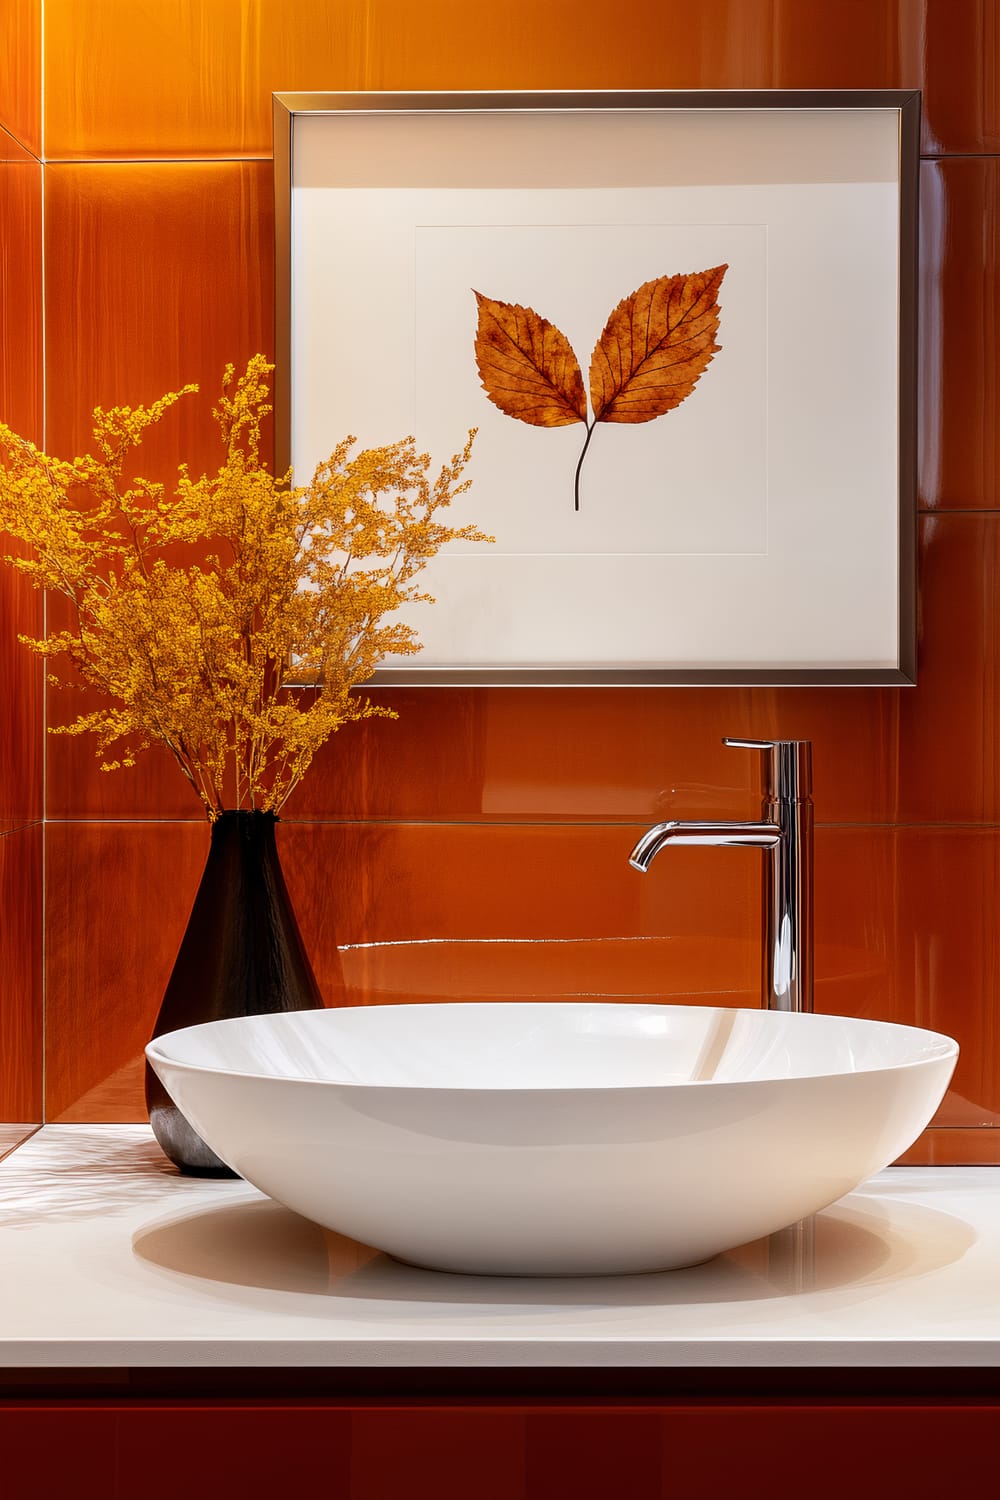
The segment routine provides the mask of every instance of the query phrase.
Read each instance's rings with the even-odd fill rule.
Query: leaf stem
[[[587,436],[581,452],[576,469],[574,483],[574,510],[578,512],[580,508],[580,478],[582,466],[596,425],[596,419],[587,427]]]

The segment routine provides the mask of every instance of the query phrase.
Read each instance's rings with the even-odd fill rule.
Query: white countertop
[[[1000,1361],[1000,1168],[889,1169],[812,1221],[812,1234],[787,1232],[690,1270],[634,1277],[577,1279],[485,1279],[419,1271],[314,1227],[240,1182],[181,1178],[163,1158],[145,1126],[45,1126],[0,1163],[0,1368],[247,1367],[339,1368],[556,1367],[695,1369],[745,1367],[988,1367]]]

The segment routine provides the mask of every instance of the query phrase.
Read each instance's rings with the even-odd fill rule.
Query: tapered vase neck
[[[275,847],[275,826],[278,820],[277,814],[271,811],[247,810],[225,810],[211,823],[211,844],[213,850],[241,845],[249,851],[265,852]]]

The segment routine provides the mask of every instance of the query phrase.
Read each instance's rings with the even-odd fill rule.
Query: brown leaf
[[[717,296],[727,264],[704,271],[658,278],[645,283],[615,307],[594,350],[590,368],[590,398],[596,422],[645,423],[677,407],[687,397],[719,348],[715,342],[720,312]]]
[[[581,369],[569,342],[559,329],[528,307],[497,301],[476,292],[479,314],[475,348],[478,369],[486,395],[503,413],[534,426],[558,427],[587,421],[586,398]]]

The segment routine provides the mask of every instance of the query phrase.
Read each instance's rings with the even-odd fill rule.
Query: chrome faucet
[[[813,1010],[813,815],[810,741],[803,740],[760,741],[728,738],[722,742],[729,747],[755,749],[764,753],[763,803],[760,822],[700,822],[668,821],[653,826],[638,840],[629,858],[633,867],[645,873],[656,854],[668,843],[697,846],[746,846],[762,848],[766,855],[762,897],[762,1003],[767,1009],[796,1012]]]

